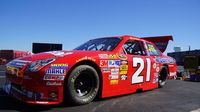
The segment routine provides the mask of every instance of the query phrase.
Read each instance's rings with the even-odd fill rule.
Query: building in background
[[[192,81],[200,81],[200,50],[190,50],[189,48],[189,51],[185,51],[168,53],[167,55],[172,57],[176,60],[177,64],[177,76],[183,77],[181,76],[186,76],[186,78]],[[178,50],[178,51],[180,50],[178,47]],[[175,50],[176,52],[177,50],[177,49]]]
[[[184,66],[184,62],[185,56],[200,56],[200,50],[190,50],[192,51],[187,51],[175,52],[167,53],[167,55],[173,57],[176,61],[178,66]]]
[[[55,51],[62,50],[62,44],[48,43],[33,43],[32,46],[32,51],[33,53],[37,53],[51,51]]]
[[[0,65],[3,65],[16,58],[23,57],[29,55],[33,54],[32,53],[27,51],[11,50],[0,50]]]
[[[177,52],[181,52],[181,47],[174,47],[174,51]]]

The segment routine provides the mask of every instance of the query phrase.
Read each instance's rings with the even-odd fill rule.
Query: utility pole
[[[191,49],[189,44],[189,46],[189,52]]]

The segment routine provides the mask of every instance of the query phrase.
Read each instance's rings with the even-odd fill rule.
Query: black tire
[[[69,96],[64,100],[70,100],[73,104],[78,105],[86,104],[91,102],[96,96],[98,92],[99,88],[99,77],[97,71],[92,67],[88,65],[82,65],[78,66],[74,69],[73,69],[71,73],[70,73],[65,86],[65,95]]]
[[[161,69],[160,73],[159,74],[159,78],[158,82],[159,88],[161,88],[166,85],[166,82],[168,78],[168,70],[166,66],[163,66]]]

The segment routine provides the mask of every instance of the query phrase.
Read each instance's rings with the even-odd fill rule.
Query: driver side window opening
[[[143,42],[135,40],[128,40],[123,46],[124,52],[131,55],[146,55],[146,53],[143,46]]]

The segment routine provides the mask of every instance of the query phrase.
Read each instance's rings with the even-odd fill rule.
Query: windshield
[[[76,48],[73,50],[79,50],[94,51],[111,51],[118,45],[121,40],[121,38],[109,37],[110,38],[105,38],[95,39],[91,40]]]

